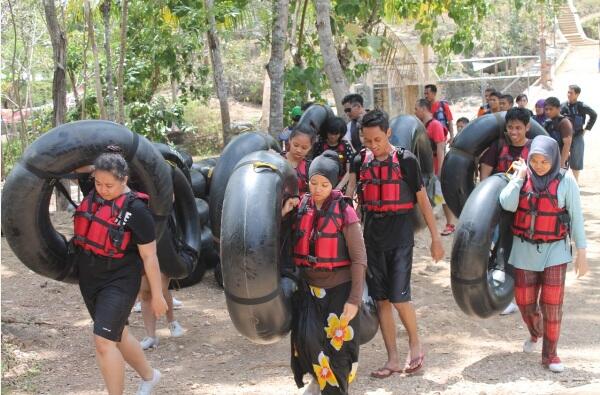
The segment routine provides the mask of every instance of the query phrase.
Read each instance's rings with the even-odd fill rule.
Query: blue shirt
[[[515,267],[520,269],[534,271],[543,271],[548,267],[571,262],[572,258],[569,238],[551,243],[533,244],[514,236],[509,263]],[[571,222],[570,226],[572,239],[578,249],[586,249],[586,242],[583,217],[581,206],[579,188],[572,174],[568,172],[561,180],[557,189],[558,207],[566,209],[570,216]],[[518,206],[520,191],[525,181],[517,177],[513,177],[502,191],[499,197],[500,203],[504,210],[515,212]]]

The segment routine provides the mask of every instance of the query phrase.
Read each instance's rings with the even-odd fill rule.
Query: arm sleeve
[[[591,130],[595,123],[597,118],[597,113],[590,107],[585,104],[582,104],[582,110],[583,113],[588,115],[589,119],[586,124],[585,127],[586,130]]]
[[[357,182],[358,180],[358,176],[360,172],[361,162],[361,157],[360,153],[356,153],[353,158],[351,163],[350,170],[351,173],[355,173],[357,176]]]
[[[350,294],[348,298],[348,303],[359,305],[362,299],[367,262],[366,251],[364,240],[362,235],[360,222],[356,222],[343,228],[343,232],[346,241],[351,262],[351,274],[352,284]]]
[[[573,135],[573,127],[571,121],[567,118],[566,117],[560,122],[559,127],[560,132],[562,138],[567,138]]]
[[[498,161],[498,146],[497,142],[494,142],[484,153],[481,157],[479,161],[480,164],[484,164],[489,166],[493,168],[496,168]]]
[[[500,204],[504,210],[512,212],[516,212],[519,203],[519,199],[520,191],[525,181],[515,176],[509,182],[500,193],[499,200]]]
[[[444,128],[441,123],[437,122],[432,122],[431,125],[432,125],[431,134],[431,139],[436,143],[447,141],[444,133]]]
[[[404,156],[401,162],[401,167],[403,176],[415,194],[420,191],[424,184],[422,177],[419,163],[414,155],[405,151]],[[416,195],[415,197],[415,203],[416,201]]]
[[[453,116],[448,102],[445,102],[444,105],[444,111],[447,121],[449,122],[453,120]]]
[[[155,231],[155,223],[152,214],[146,204],[139,199],[135,199],[129,206],[128,210],[131,214],[126,226],[131,230],[133,241],[137,244],[146,244],[156,240]]]
[[[571,175],[567,174],[563,179],[559,187],[561,190],[564,185],[564,191],[565,207],[569,213],[571,224],[571,236],[575,242],[575,244],[578,249],[587,247],[585,234],[584,223],[580,199],[580,192],[576,182]]]

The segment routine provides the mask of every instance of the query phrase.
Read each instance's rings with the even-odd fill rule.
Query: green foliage
[[[185,141],[185,147],[192,155],[207,156],[218,155],[222,149],[223,142],[222,139],[222,128],[220,114],[218,109],[211,108],[207,105],[199,101],[191,101],[184,106],[184,122],[192,127],[191,132],[186,134]]]
[[[168,135],[173,131],[172,126],[176,125],[182,133],[186,133],[193,129],[184,124],[183,111],[183,105],[179,103],[169,105],[162,96],[158,96],[150,101],[150,103],[138,102],[131,103],[127,108],[129,121],[125,124],[133,131],[143,135],[151,140],[164,143],[168,142]]]
[[[587,37],[590,38],[598,40],[599,39],[599,35],[600,17],[596,17],[589,20],[583,23],[582,27]]]

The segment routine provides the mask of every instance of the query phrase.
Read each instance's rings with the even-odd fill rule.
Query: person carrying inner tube
[[[299,290],[295,293],[291,343],[291,366],[298,388],[304,387],[303,376],[307,373],[314,377],[304,394],[347,394],[349,384],[355,377],[358,365],[360,326],[358,313],[363,291],[367,261],[360,222],[350,200],[333,186],[337,183],[339,172],[338,154],[329,149],[312,161],[309,171],[309,192],[300,199],[292,197],[286,201],[282,209],[283,217],[298,205],[298,209],[293,214],[293,262],[300,272]]]
[[[334,151],[338,154],[338,158],[340,165],[340,171],[337,183],[334,185],[334,189],[343,191],[348,181],[350,164],[354,156],[353,149],[349,142],[343,139],[345,133],[347,128],[346,124],[342,118],[338,117],[332,117],[327,120],[321,129],[319,135],[319,139],[314,145],[312,153],[314,157],[321,155],[324,151],[330,150]]]
[[[364,238],[367,251],[368,265],[367,282],[370,296],[377,301],[378,317],[388,357],[386,364],[381,368],[371,373],[372,378],[385,378],[395,373],[414,373],[422,367],[424,355],[417,329],[415,310],[411,303],[410,281],[412,266],[414,239],[414,231],[410,213],[417,202],[428,227],[432,240],[430,249],[432,258],[436,261],[442,259],[444,252],[429,199],[423,184],[419,163],[416,157],[408,151],[391,145],[389,141],[391,134],[388,115],[384,111],[375,110],[364,115],[362,123],[362,131],[366,148],[355,158],[351,171],[358,176],[358,194],[363,216]],[[408,334],[410,350],[404,365],[400,364],[396,343],[396,329],[393,314],[393,308],[397,311]]]
[[[558,144],[549,136],[538,136],[533,139],[526,163],[522,158],[513,163],[516,173],[500,194],[499,199],[502,208],[515,213],[512,226],[513,240],[509,263],[515,267],[515,298],[523,319],[529,331],[529,336],[523,344],[523,351],[529,353],[535,351],[540,343],[539,339],[543,337],[542,356],[542,364],[553,372],[561,372],[565,369],[557,353],[557,345],[560,333],[565,277],[568,263],[572,261],[570,238],[574,239],[577,250],[574,268],[578,278],[586,274],[588,270],[586,255],[586,240],[578,186],[573,176],[561,168]]]
[[[282,151],[281,155],[287,159],[288,161],[296,171],[298,182],[298,187],[300,196],[308,191],[308,171],[310,163],[306,158],[311,150],[316,138],[316,135],[302,128],[296,128],[291,133],[289,139],[289,151]]]
[[[508,139],[501,139],[492,143],[479,160],[480,166],[480,180],[483,181],[492,174],[501,173],[506,173],[509,169],[514,161],[527,158],[531,145],[531,141],[525,136],[530,128],[530,116],[527,109],[515,107],[509,110],[505,116],[505,122],[506,128],[505,135]],[[511,302],[499,315],[508,315],[516,312],[518,308],[516,304]],[[499,233],[499,227],[494,231],[494,242],[498,241]]]
[[[128,329],[128,317],[138,294],[143,270],[148,278],[152,294],[151,307],[156,318],[166,313],[167,304],[161,292],[160,273],[156,252],[155,227],[153,217],[147,205],[148,196],[131,190],[127,187],[128,175],[128,164],[121,155],[113,152],[100,155],[94,162],[94,187],[77,208],[74,217],[74,236],[70,252],[79,273],[79,285],[86,306],[94,322],[93,330],[97,361],[109,394],[122,394],[124,389],[125,361],[142,377],[137,393],[141,395],[150,393],[161,377],[160,372],[150,366],[138,342]]]

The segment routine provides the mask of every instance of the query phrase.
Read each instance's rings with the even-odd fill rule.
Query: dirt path
[[[562,334],[558,350],[568,370],[559,376],[541,368],[539,354],[525,355],[519,351],[527,332],[518,315],[480,320],[465,316],[454,303],[450,289],[449,272],[450,239],[445,239],[446,261],[433,265],[427,255],[428,238],[419,234],[415,254],[413,293],[426,353],[426,368],[421,375],[410,377],[397,375],[383,381],[368,378],[369,372],[385,361],[385,351],[380,335],[362,348],[357,381],[351,387],[352,394],[429,394],[600,393],[600,295],[598,287],[600,252],[600,187],[594,182],[600,179],[600,164],[595,153],[600,151],[600,124],[586,138],[587,143],[585,169],[582,174],[582,194],[589,248],[587,252],[592,274],[578,282],[569,272]],[[31,272],[17,260],[2,238],[2,391],[17,394],[103,394],[103,384],[95,363],[91,335],[91,324],[76,286],[48,280]],[[187,331],[184,337],[171,340],[163,322],[160,327],[161,344],[158,350],[148,352],[149,359],[165,374],[156,394],[294,394],[296,390],[290,373],[288,338],[273,345],[261,346],[250,343],[238,334],[229,320],[222,293],[210,273],[201,284],[174,294],[185,303],[175,314]],[[600,76],[597,72],[597,48],[578,48],[564,63],[554,84],[561,99],[566,96],[566,85],[579,82],[583,89],[582,99],[600,111],[600,97],[591,88],[600,86]],[[131,314],[132,331],[140,338],[144,334],[140,314]],[[134,393],[137,383],[132,371],[128,371],[126,393]],[[60,229],[69,228],[69,217],[54,220]],[[402,348],[406,343],[405,332],[398,325],[398,342]],[[550,94],[531,92],[530,102]]]

